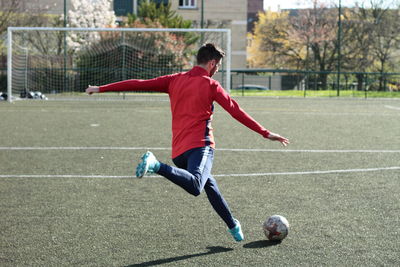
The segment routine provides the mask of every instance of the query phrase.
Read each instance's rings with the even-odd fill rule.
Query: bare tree
[[[17,0],[0,0],[0,11],[1,9],[0,16],[0,33],[4,32],[6,30],[9,25],[10,20],[12,17],[19,9],[21,1]]]
[[[395,55],[399,48],[400,44],[400,23],[399,18],[400,16],[399,9],[391,8],[395,6],[393,1],[377,0],[378,1],[371,0],[367,8],[364,4],[360,7],[357,15],[362,21],[364,30],[363,31],[364,36],[367,36],[367,42],[364,42],[365,51],[368,51],[369,57],[371,60],[368,65],[373,67],[369,70],[380,72],[381,74],[379,78],[379,90],[385,90],[385,77],[384,73],[395,69]]]
[[[290,27],[288,31],[288,39],[293,43],[297,43],[297,46],[301,47],[306,50],[306,56],[303,61],[303,67],[321,72],[319,75],[319,81],[325,90],[327,87],[327,75],[324,71],[332,71],[335,67],[337,59],[336,55],[337,47],[337,14],[334,10],[315,0],[313,3],[313,8],[300,10],[297,16],[292,16],[290,19]]]
[[[12,26],[30,26],[34,27],[47,26],[56,26],[61,25],[60,19],[60,15],[45,15],[50,7],[46,6],[40,5],[40,1],[32,2],[28,5],[25,0],[0,0],[0,34],[7,30],[7,27]]]

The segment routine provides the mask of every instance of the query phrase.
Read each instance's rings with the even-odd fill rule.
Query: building
[[[247,32],[253,32],[255,22],[259,21],[258,20],[258,13],[263,11],[263,0],[248,0],[247,3],[248,3],[247,18]]]
[[[246,40],[248,24],[248,1],[254,13],[259,6],[260,0],[246,1],[240,0],[226,0],[222,1],[214,0],[150,0],[162,4],[167,4],[170,2],[173,10],[174,10],[185,19],[193,21],[194,28],[226,28],[231,29],[232,39],[232,55],[231,68],[246,68],[246,52],[247,40]],[[53,14],[64,14],[64,4],[66,4],[66,9],[70,9],[69,0],[28,0],[24,2],[24,10],[45,10],[46,13]],[[117,16],[125,16],[129,13],[136,13],[138,7],[142,1],[150,1],[148,0],[113,0],[113,7]]]

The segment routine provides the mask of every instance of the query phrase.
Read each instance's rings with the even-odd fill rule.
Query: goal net
[[[206,42],[211,42],[222,48],[227,53],[219,72],[214,77],[226,90],[230,91],[230,29],[174,29],[152,28],[44,28],[11,27],[8,30],[8,56],[7,67],[9,100],[28,97],[33,92],[39,92],[46,95],[50,99],[62,97],[75,97],[83,94],[88,85],[101,85],[128,79],[149,79],[159,76],[188,70],[195,65],[195,56],[200,46]],[[121,97],[122,93],[116,96]],[[128,97],[124,93],[123,97]]]

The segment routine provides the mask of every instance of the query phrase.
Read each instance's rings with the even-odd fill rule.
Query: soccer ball
[[[270,240],[276,240],[274,241],[283,240],[288,234],[289,228],[289,224],[286,218],[280,215],[274,215],[267,218],[267,219],[263,224],[263,230],[266,237]]]

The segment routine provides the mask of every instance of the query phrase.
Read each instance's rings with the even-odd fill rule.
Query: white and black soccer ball
[[[0,93],[0,101],[4,100],[5,102],[7,99],[7,93],[1,92]]]
[[[26,93],[26,98],[31,99],[39,99],[48,100],[48,98],[43,94],[39,91],[30,91]],[[22,93],[21,96],[22,98]]]
[[[280,215],[275,215],[268,217],[263,224],[263,230],[266,237],[270,240],[276,241],[283,240],[288,235],[289,229],[289,225],[288,220],[284,217]]]

